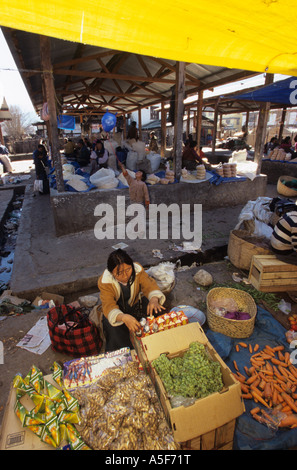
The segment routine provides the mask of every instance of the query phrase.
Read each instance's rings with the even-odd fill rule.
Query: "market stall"
[[[238,283],[238,288],[207,287],[207,314],[185,304],[170,308],[157,317],[148,317],[140,322],[142,330],[130,336],[134,349],[125,348],[109,353],[100,352],[92,355],[78,355],[61,364],[54,362],[51,375],[45,376],[34,364],[25,376],[18,374],[14,378],[3,422],[0,445],[1,449],[144,450],[165,450],[169,451],[226,449],[231,450],[289,449],[297,445],[296,417],[297,413],[297,370],[295,366],[294,331],[295,318],[290,316],[291,329],[287,330],[262,307]],[[52,349],[58,350],[58,340],[51,334]],[[76,345],[80,344],[79,336],[75,336]],[[49,312],[56,312],[59,307],[53,307]]]

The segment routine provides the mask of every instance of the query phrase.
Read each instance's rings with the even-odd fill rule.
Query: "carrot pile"
[[[297,427],[297,370],[292,364],[290,360],[290,353],[284,351],[284,346],[277,346],[273,348],[266,344],[261,351],[257,343],[254,347],[244,342],[238,342],[235,347],[238,353],[242,347],[248,349],[250,353],[250,367],[244,366],[246,376],[240,373],[238,366],[235,360],[232,362],[236,371],[233,375],[240,382],[243,398],[254,400],[256,404],[263,405],[264,409],[258,406],[254,407],[250,412],[253,418],[260,422],[268,424],[275,423],[273,416],[283,417],[278,420],[278,427]],[[266,409],[270,409],[268,413]]]

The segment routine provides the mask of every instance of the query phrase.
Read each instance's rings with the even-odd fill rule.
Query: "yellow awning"
[[[161,0],[143,0],[139,2],[128,0],[97,1],[93,0],[29,0],[29,2],[17,0],[0,0],[1,25],[13,28],[63,39],[103,47],[174,60],[261,72],[278,73],[297,76],[297,38],[294,21],[296,2],[292,0],[250,0],[246,1],[232,0]]]

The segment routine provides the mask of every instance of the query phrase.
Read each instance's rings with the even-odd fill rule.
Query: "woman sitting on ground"
[[[106,351],[113,351],[125,347],[133,348],[130,339],[130,333],[136,333],[140,328],[139,318],[154,315],[159,315],[164,309],[165,296],[161,291],[155,281],[147,274],[139,263],[133,262],[131,258],[124,250],[118,249],[110,254],[107,263],[107,268],[99,279],[98,284],[103,312],[103,328],[106,341]]]

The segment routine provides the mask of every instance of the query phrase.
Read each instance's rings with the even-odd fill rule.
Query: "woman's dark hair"
[[[145,171],[143,170],[138,170],[142,172],[142,177],[141,179],[144,183],[146,181],[147,175]]]
[[[105,151],[104,144],[102,140],[98,139],[96,142],[96,144],[99,143],[101,143],[102,146],[100,150],[97,150],[97,147],[96,150],[97,156],[99,156],[103,155]]]
[[[130,285],[134,282],[135,278],[135,271],[133,262],[131,258],[126,251],[122,250],[123,249],[119,249],[114,251],[109,255],[107,262],[107,267],[108,271],[112,273],[115,268],[120,266],[122,264],[126,264],[132,267],[132,274],[129,280]]]

